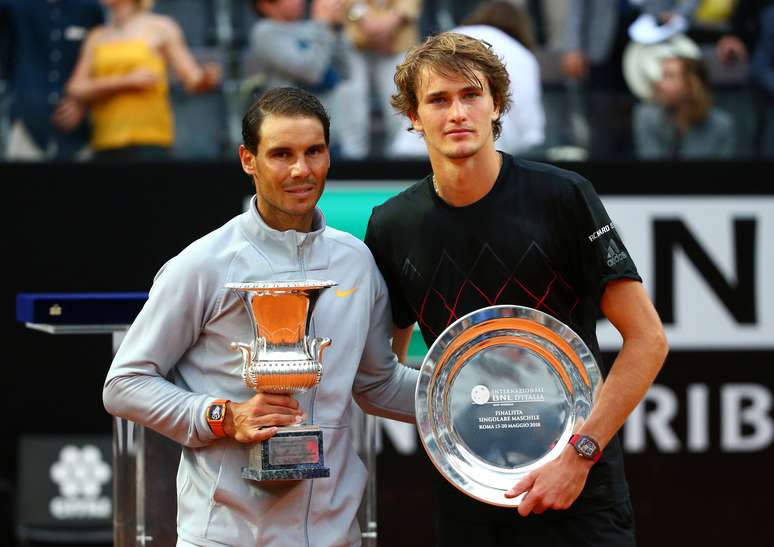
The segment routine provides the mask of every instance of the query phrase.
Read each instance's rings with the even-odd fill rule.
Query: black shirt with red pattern
[[[503,164],[492,190],[477,202],[460,208],[449,205],[435,193],[430,175],[373,210],[365,239],[389,287],[394,323],[402,329],[417,322],[428,348],[445,329],[457,319],[480,308],[501,304],[526,306],[545,312],[567,324],[586,342],[606,376],[609,368],[602,360],[596,336],[596,321],[600,316],[599,303],[608,282],[619,279],[642,281],[631,257],[590,182],[578,174],[549,165],[518,159],[503,153]],[[574,512],[617,503],[628,498],[620,442],[616,436],[605,449],[602,459],[593,467],[583,493],[570,511]],[[503,511],[472,500],[449,486],[441,497],[441,507],[462,515],[489,513],[503,516]]]

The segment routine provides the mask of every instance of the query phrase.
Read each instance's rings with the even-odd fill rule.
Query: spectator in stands
[[[533,53],[534,45],[529,14],[523,9],[507,1],[496,0],[483,3],[463,21],[463,25],[452,31],[481,40],[490,45],[495,54],[503,60],[511,82],[511,109],[501,118],[502,132],[497,142],[497,148],[510,154],[521,154],[543,143],[545,120],[541,97],[540,67]],[[398,133],[389,153],[393,156],[427,157],[427,147],[418,134],[411,130]]]
[[[565,50],[561,64],[562,73],[571,81],[582,82],[585,93],[583,105],[590,133],[574,143],[587,148],[592,157],[604,157],[612,155],[623,156],[630,153],[631,147],[628,127],[633,100],[626,89],[620,69],[622,52],[628,41],[626,29],[638,14],[636,8],[617,2],[612,7],[607,0],[575,0],[570,3],[567,19]]]
[[[753,81],[762,95],[763,101],[760,123],[760,153],[766,157],[774,157],[774,4],[762,11],[760,22],[760,30],[757,44],[754,51],[751,65]]]
[[[331,114],[332,153],[344,152],[340,144],[347,139],[342,133],[340,121],[345,118],[339,98],[339,85],[347,76],[348,43],[340,31],[346,15],[347,0],[312,0],[310,19],[304,19],[305,0],[254,0],[254,7],[262,17],[253,27],[250,37],[250,54],[255,57],[263,86],[267,88],[286,86],[302,87],[317,96]]]
[[[750,118],[752,129],[752,152],[764,156],[771,156],[774,152],[774,96],[770,86],[767,92],[766,73],[772,69],[766,67],[766,40],[763,35],[764,11],[774,5],[774,0],[740,0],[733,2],[731,15],[715,34],[692,32],[692,38],[702,41],[715,43],[715,54],[720,61],[726,65],[742,64],[749,63],[749,73],[753,87],[753,112]],[[745,119],[740,124],[744,129]],[[747,151],[740,148],[740,152]]]
[[[628,28],[641,12],[655,16],[662,23],[676,15],[689,19],[698,4],[698,0],[625,0],[613,2],[609,0],[572,0],[568,11],[565,50],[562,61],[562,71],[570,80],[583,82],[588,92],[585,103],[586,115],[591,134],[589,146],[591,157],[621,157],[631,154],[630,122],[634,99],[628,91],[621,72],[622,54],[629,41]]]
[[[191,92],[205,92],[214,88],[220,80],[220,68],[213,64],[199,65],[186,45],[180,26],[170,18],[148,12],[153,0],[101,0],[110,13],[109,23],[96,29],[87,37],[73,75],[67,86],[68,93],[78,99],[89,103],[93,128],[92,143],[97,159],[110,160],[167,159],[174,140],[174,126],[165,64],[170,64],[186,89]]]
[[[88,128],[84,121],[85,106],[82,102],[64,92],[65,84],[75,66],[82,43],[89,30],[103,22],[103,11],[97,0],[0,0],[0,33],[7,42],[8,52],[1,72],[8,77],[11,92],[10,129],[5,156],[10,160],[30,160],[37,161],[46,159],[69,160],[87,151]]]
[[[395,89],[393,78],[395,67],[401,60],[406,50],[418,41],[418,22],[421,0],[350,0],[345,30],[354,47],[350,60],[350,77],[342,87],[342,96],[348,109],[345,132],[349,140],[343,144],[345,156],[361,158],[369,153],[372,130],[371,123],[372,96],[378,105],[381,117],[385,142],[389,143],[402,127],[402,120],[393,113],[389,98]]]
[[[734,2],[733,11],[724,32],[716,41],[716,54],[722,62],[729,64],[747,61],[756,45],[758,40],[761,15],[765,8],[773,4],[772,0],[741,0]]]
[[[528,13],[531,21],[531,29],[536,47],[556,50],[561,49],[564,39],[565,22],[570,2],[575,0],[505,0],[506,2],[516,6]],[[419,22],[420,35],[423,40],[432,34],[445,31],[449,31],[464,24],[464,20],[482,3],[478,0],[422,0]]]
[[[712,95],[706,69],[700,59],[681,57],[669,57],[662,60],[662,76],[653,86],[653,104],[641,103],[635,108],[633,125],[636,156],[645,159],[705,159],[734,157],[736,150],[736,141],[733,121],[728,114],[712,106]]]

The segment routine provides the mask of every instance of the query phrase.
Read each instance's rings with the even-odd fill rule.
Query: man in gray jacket
[[[245,114],[240,155],[243,170],[253,178],[257,194],[245,212],[193,243],[164,265],[156,276],[148,301],[129,330],[107,376],[102,398],[108,411],[158,431],[185,446],[177,477],[178,503],[178,545],[216,546],[317,545],[357,545],[361,542],[356,515],[366,480],[366,471],[352,447],[348,428],[352,397],[368,412],[411,422],[417,372],[399,364],[389,345],[392,321],[386,286],[367,247],[353,236],[328,227],[316,204],[322,192],[330,163],[328,116],[318,100],[304,90],[280,87],[266,92]],[[250,321],[239,298],[223,287],[230,282],[287,281],[311,278],[336,280],[340,287],[321,292],[314,312],[310,335],[332,338],[333,344],[326,352],[324,371],[317,389],[295,396],[259,393],[246,387],[240,375],[241,356],[229,348],[229,342],[252,337]],[[329,478],[266,484],[240,478],[252,444],[270,438],[280,426],[304,421],[321,426]],[[212,428],[206,417],[209,406],[225,399],[222,427]],[[173,371],[174,383],[166,378]]]

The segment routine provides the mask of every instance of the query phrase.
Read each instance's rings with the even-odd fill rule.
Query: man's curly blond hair
[[[499,109],[498,119],[493,122],[493,138],[498,139],[502,129],[501,117],[511,107],[510,90],[510,80],[506,69],[502,61],[485,42],[461,34],[450,32],[444,32],[427,38],[424,42],[409,50],[403,62],[397,66],[394,80],[398,91],[391,98],[391,104],[399,112],[407,116],[416,117],[418,106],[418,94],[426,68],[445,77],[462,78],[477,87],[484,87],[474,71],[478,71],[486,77],[495,107]]]

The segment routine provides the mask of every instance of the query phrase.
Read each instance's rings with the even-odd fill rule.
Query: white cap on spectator
[[[681,57],[685,58],[700,59],[702,55],[701,50],[695,42],[684,35],[677,34],[665,41],[653,44],[646,44],[631,42],[627,46],[623,56],[623,74],[626,82],[633,94],[642,100],[649,100],[653,92],[653,83],[661,79],[662,60],[668,58]]]

